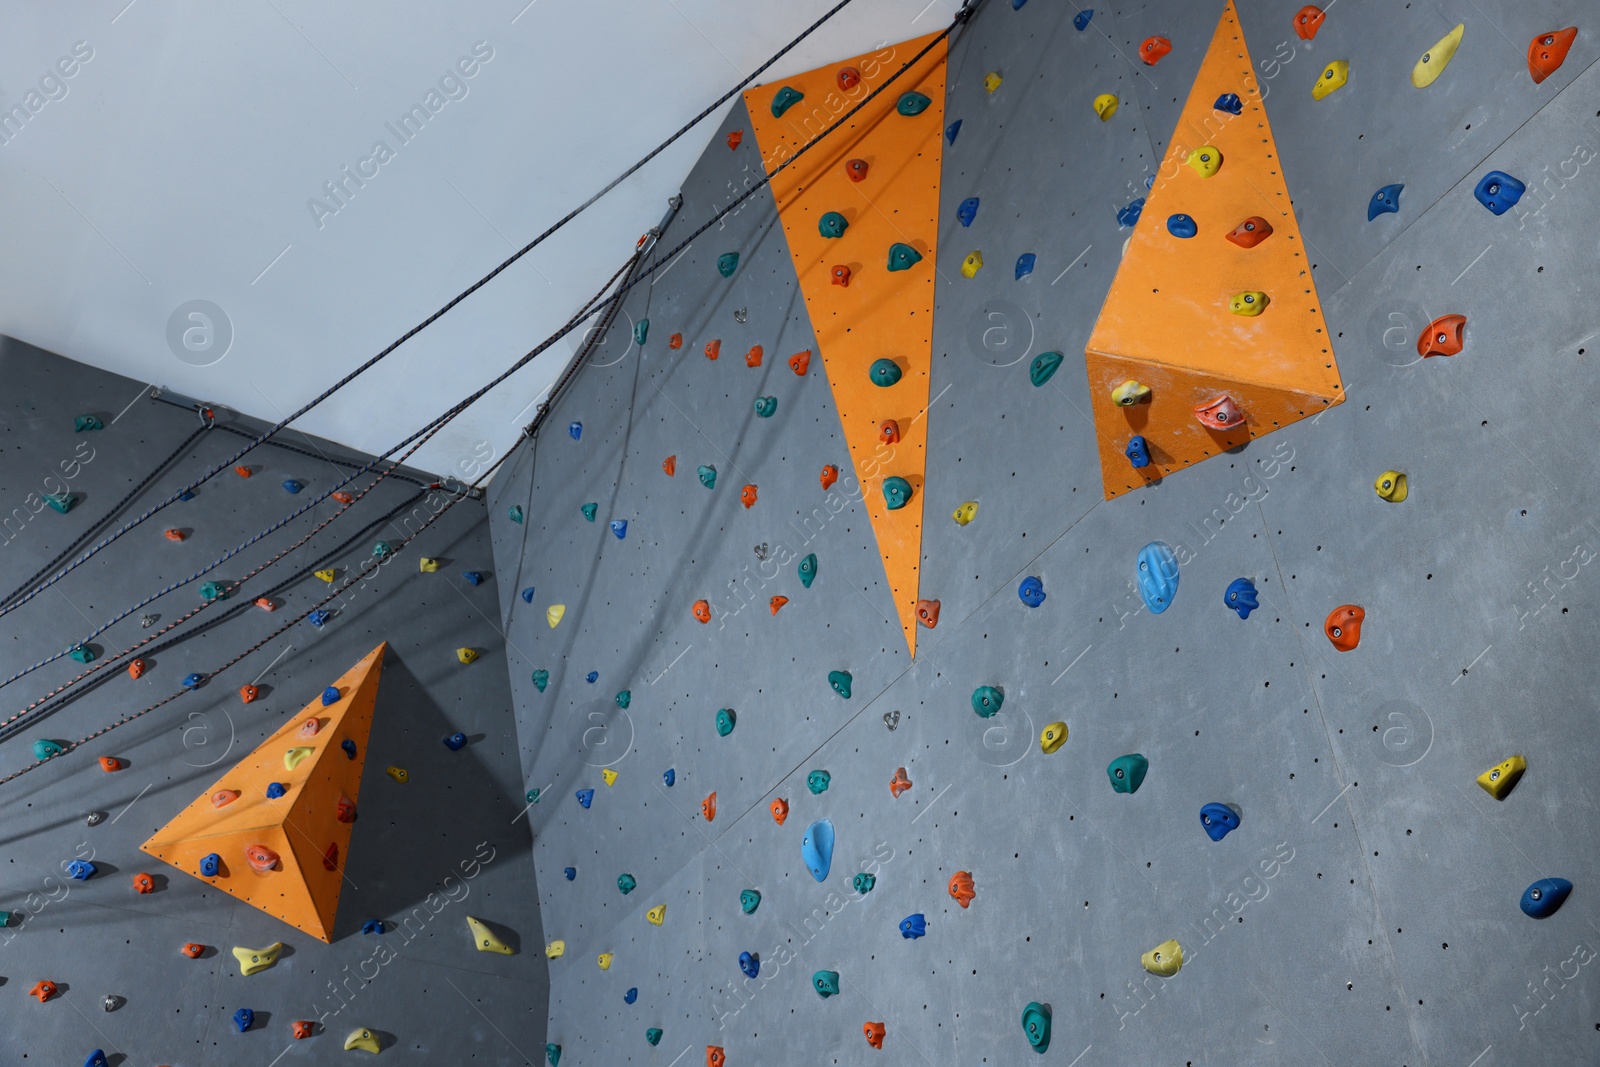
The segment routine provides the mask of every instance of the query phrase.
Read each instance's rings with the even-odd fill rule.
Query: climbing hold
[[[876,879],[873,874],[866,872],[859,872],[852,880],[852,885],[857,893],[864,896],[871,892],[875,886]]]
[[[378,1040],[371,1030],[364,1028],[353,1029],[347,1036],[343,1045],[344,1051],[363,1050],[376,1054],[381,1051]]]
[[[481,572],[473,570],[462,571],[462,577],[471,585],[475,587],[481,584],[484,580],[484,576]],[[387,542],[380,542],[380,544],[387,545]]]
[[[280,860],[279,855],[273,850],[261,844],[251,844],[246,847],[245,852],[247,863],[256,873],[263,874],[269,873],[278,867]]]
[[[524,521],[524,509],[519,505],[513,505],[508,508],[508,517],[513,523],[522,524]]]
[[[837,480],[839,476],[839,470],[837,466],[831,464],[827,464],[822,467],[819,478],[821,486],[824,491],[828,490]]]
[[[900,933],[904,939],[916,939],[926,935],[926,917],[921,913],[915,913],[903,919],[899,925]]]
[[[1418,354],[1425,358],[1437,355],[1452,356],[1459,353],[1464,345],[1464,328],[1467,321],[1465,316],[1458,314],[1448,314],[1435,319],[1419,335],[1417,343]]]
[[[1378,496],[1386,501],[1398,503],[1404,501],[1408,494],[1407,479],[1405,474],[1398,471],[1390,470],[1385,472],[1374,482],[1374,488]]]
[[[1144,64],[1153,66],[1172,50],[1172,43],[1167,39],[1160,36],[1151,36],[1144,41],[1140,48],[1139,57]]]
[[[717,472],[715,467],[710,465],[700,465],[697,472],[700,482],[706,489],[714,489],[717,476]]]
[[[282,783],[277,782],[273,782],[268,784],[265,792],[268,799],[278,799],[282,797],[286,794],[286,789]]]
[[[591,806],[594,793],[593,788],[587,788],[576,791],[575,796],[581,806],[587,809]]]
[[[54,983],[48,980],[41,980],[30,990],[28,995],[35,997],[42,1003],[46,1001],[58,991]]]
[[[1222,155],[1218,149],[1210,145],[1203,145],[1191,151],[1186,159],[1186,163],[1203,178],[1210,178],[1218,172],[1222,163]]]
[[[1240,826],[1240,817],[1234,809],[1219,803],[1208,803],[1200,809],[1200,820],[1209,837],[1214,841],[1220,841],[1230,832]]]
[[[1162,613],[1169,607],[1176,594],[1180,579],[1178,562],[1170,546],[1163,542],[1157,541],[1149,544],[1140,551],[1137,560],[1137,579],[1139,590],[1147,608],[1154,614]]]
[[[807,787],[813,795],[819,795],[827,790],[831,782],[831,775],[827,770],[817,769],[809,772],[807,780]]]
[[[880,387],[886,387],[893,386],[901,380],[903,373],[898,363],[888,358],[880,358],[873,363],[869,369],[869,377],[873,384]]]
[[[1030,364],[1029,378],[1034,387],[1040,387],[1049,381],[1063,363],[1064,357],[1062,353],[1058,351],[1041,352]]]
[[[155,890],[155,884],[151,874],[141,872],[134,875],[131,884],[135,891],[140,894],[152,894]]]
[[[100,757],[98,761],[102,770],[109,773],[121,770],[125,765],[118,757]]]
[[[403,768],[393,765],[386,768],[385,773],[398,784],[405,784],[409,778],[408,772]]]
[[[642,346],[646,343],[650,322],[649,318],[642,318],[635,323],[633,331],[633,339],[636,344]]]
[[[458,751],[467,744],[468,739],[466,734],[461,732],[456,732],[442,739],[442,743],[448,748],[453,751]],[[306,749],[305,751],[308,753],[312,750]]]
[[[704,353],[707,359],[713,361],[717,360],[720,353],[720,339],[714,339],[707,343],[704,349]]]
[[[543,668],[532,672],[532,683],[539,692],[543,692],[548,684],[549,672]]]
[[[952,518],[959,526],[965,526],[975,519],[979,506],[977,501],[966,501],[952,512]]]
[[[549,959],[556,959],[561,958],[565,951],[565,944],[563,940],[558,939],[546,944],[545,953]]]
[[[1399,213],[1399,199],[1404,187],[1403,183],[1394,183],[1382,187],[1375,191],[1369,203],[1367,217],[1370,222],[1382,213]]]
[[[836,971],[819,970],[813,974],[812,981],[813,986],[819,996],[825,999],[840,992],[839,983],[839,975]]]
[[[945,136],[948,144],[953,145],[962,124],[962,120],[957,120],[945,128]]]
[[[1036,608],[1042,604],[1046,598],[1041,579],[1035,576],[1027,576],[1020,584],[1018,590],[1019,597],[1024,604],[1031,608]]]
[[[811,553],[802,559],[798,566],[798,574],[804,588],[810,588],[817,574],[818,562],[815,554]]]
[[[1231,313],[1245,317],[1255,317],[1261,314],[1270,301],[1268,296],[1262,291],[1243,291],[1230,298],[1229,309]]]
[[[829,684],[839,696],[847,699],[851,697],[853,677],[850,672],[837,670],[829,673],[828,678]]]
[[[1448,34],[1422,55],[1411,72],[1411,82],[1415,88],[1424,88],[1432,84],[1443,72],[1455,54],[1464,36],[1464,24],[1458,23]]]
[[[478,658],[479,654],[476,650],[469,647],[461,647],[456,650],[458,661],[464,665],[470,664]]]
[[[373,934],[382,935],[387,931],[387,927],[383,920],[379,919],[370,919],[363,923],[360,933],[365,934]]]
[[[304,1039],[313,1036],[314,1028],[314,1023],[309,1020],[301,1020],[292,1022],[292,1036],[296,1039]]]
[[[428,557],[421,557],[419,560],[419,571],[422,573],[435,573],[440,569],[441,563],[439,559]]]
[[[896,107],[897,112],[904,116],[915,116],[921,114],[933,102],[930,98],[920,92],[908,91],[899,98]]]
[[[627,709],[631,702],[631,690],[623,690],[615,694],[614,701],[620,708]]]
[[[646,915],[647,921],[656,926],[660,926],[664,923],[665,908],[665,904],[658,904],[647,911]]]
[[[1117,758],[1108,765],[1107,771],[1112,787],[1116,792],[1131,794],[1136,793],[1145,776],[1149,766],[1147,758],[1137,752]]]
[[[163,533],[166,538],[175,542],[181,542],[185,540],[187,535],[182,529],[168,529]]]
[[[897,799],[904,792],[912,787],[913,783],[908,777],[905,767],[898,767],[889,784],[889,789],[893,798]]]
[[[1213,104],[1213,109],[1238,116],[1242,113],[1242,100],[1236,93],[1222,93]]]
[[[1344,652],[1354,650],[1360,642],[1361,632],[1361,624],[1365,617],[1364,609],[1355,605],[1342,605],[1331,612],[1325,621],[1324,630],[1328,638],[1337,650]]]
[[[338,702],[341,698],[340,690],[335,686],[329,686],[324,689],[320,696],[321,706],[328,707]]]
[[[749,978],[758,978],[760,967],[759,955],[744,950],[739,957],[739,966],[742,972]]]
[[[1151,394],[1151,388],[1135,380],[1127,380],[1111,390],[1111,398],[1116,405],[1123,407],[1129,407],[1148,398]]]
[[[291,494],[296,494],[304,488],[304,484],[292,478],[281,483],[283,489]]]
[[[1102,122],[1109,121],[1116,113],[1119,107],[1119,99],[1115,94],[1105,93],[1095,97],[1092,104],[1093,110]]]
[[[736,712],[732,709],[724,708],[717,711],[715,717],[715,727],[719,736],[726,737],[732,733],[736,724]]]
[[[964,228],[969,227],[975,218],[980,204],[979,198],[971,197],[964,200],[958,205],[956,213],[958,220]]]
[[[1348,79],[1349,63],[1345,60],[1333,60],[1325,67],[1312,88],[1313,100],[1321,100],[1345,85]]]
[[[1023,1011],[1021,1020],[1023,1029],[1029,1043],[1035,1052],[1042,1054],[1048,1050],[1051,1034],[1051,1015],[1050,1010],[1037,1002],[1030,1002]]]
[[[747,509],[751,508],[757,502],[758,496],[758,487],[753,484],[747,484],[741,489],[740,499],[742,506]]]
[[[707,1046],[706,1053],[706,1067],[725,1067],[725,1057],[724,1050],[719,1046]]]
[[[702,813],[708,822],[714,821],[716,813],[716,794],[713,790],[702,802],[701,807]]]
[[[1272,235],[1273,229],[1265,219],[1258,216],[1250,216],[1225,235],[1226,239],[1240,247],[1248,249],[1253,248]],[[1234,312],[1236,313],[1253,314],[1259,312],[1259,307],[1256,312]],[[1265,297],[1262,295],[1262,306],[1265,307]]]
[[[1002,83],[1003,77],[996,72],[990,71],[985,77],[983,83],[986,92],[991,94],[995,92]]]
[[[935,628],[938,623],[941,604],[939,600],[921,599],[916,602],[916,614],[918,623],[929,629]]]
[[[822,882],[826,880],[830,871],[835,839],[835,831],[831,820],[823,819],[812,823],[805,832],[802,842],[802,858],[815,881]]]
[[[913,494],[913,489],[909,482],[898,476],[889,476],[883,483],[882,490],[888,510],[898,510],[906,506]]]
[[[739,253],[730,251],[719,255],[717,262],[717,269],[723,278],[729,277],[736,271],[740,258]]]
[[[1230,429],[1244,421],[1244,415],[1232,398],[1226,395],[1222,395],[1211,401],[1195,408],[1195,416],[1201,424],[1211,429],[1224,430]]]
[[[1306,5],[1299,10],[1293,20],[1294,29],[1300,38],[1308,41],[1313,39],[1323,24],[1325,17],[1323,10],[1314,5]]]
[[[1240,619],[1248,619],[1250,613],[1259,606],[1257,591],[1250,579],[1241,577],[1231,582],[1224,592],[1224,605],[1237,613]]]
[[[1504,800],[1526,771],[1526,762],[1524,756],[1517,754],[1487,770],[1477,777],[1477,784],[1498,801]]]
[[[741,890],[740,897],[741,908],[744,914],[753,914],[759,906],[761,899],[761,895],[757,890],[751,889]]]
[[[221,858],[218,853],[212,852],[201,858],[199,862],[199,871],[203,877],[214,877],[218,875],[220,870]]]
[[[93,862],[79,859],[71,861],[67,866],[67,873],[75,880],[85,881],[91,879],[99,870]]]
[[[803,94],[791,87],[785,85],[775,94],[771,103],[771,113],[775,118],[783,116],[784,112],[804,98]]]
[[[743,134],[742,130],[730,131],[725,140],[730,151],[736,150],[742,142]]]
[[[609,527],[614,536],[619,540],[625,539],[628,525],[627,520],[614,519],[610,521]]]
[[[39,739],[32,743],[32,750],[36,760],[46,760],[63,754],[64,748],[60,743],[47,739]]]
[[[875,1049],[882,1049],[884,1039],[886,1035],[886,1024],[882,1022],[867,1021],[862,1025],[867,1042]],[[1013,0],[1015,7],[1021,7],[1017,0]]]
[[[372,557],[379,560],[382,560],[393,554],[394,548],[388,541],[380,540],[375,543],[371,553]]]
[[[607,787],[613,786],[618,777],[618,772],[611,768],[604,768],[602,771],[602,777]]]
[[[1048,724],[1041,733],[1040,742],[1042,752],[1047,755],[1055,753],[1065,742],[1068,736],[1068,729],[1066,723],[1058,721]]]
[[[1036,253],[1025,253],[1019,256],[1015,267],[1014,278],[1018,280],[1032,273],[1036,262]]]
[[[1141,955],[1141,964],[1148,973],[1164,977],[1170,977],[1178,973],[1183,961],[1181,947],[1176,940],[1168,940]]]
[[[909,269],[923,259],[922,255],[909,245],[899,242],[892,244],[889,253],[887,270],[892,271],[901,271]]]
[[[819,233],[825,238],[841,238],[848,228],[848,222],[842,214],[836,211],[830,211],[821,216],[818,225]]]
[[[843,66],[836,73],[836,83],[840,91],[847,93],[858,85],[861,80],[860,70],[853,66]]]
[[[1083,9],[1074,16],[1073,22],[1075,29],[1081,32],[1089,25],[1094,13],[1093,9]]]
[[[180,952],[191,959],[199,958],[205,952],[205,946],[197,943],[186,943],[180,947]]]
[[[617,880],[617,885],[620,892],[624,895],[631,893],[636,888],[637,882],[631,874],[625,873],[620,875]]]
[[[1141,197],[1135,199],[1118,211],[1116,216],[1119,227],[1132,227],[1138,222],[1145,204],[1145,198]]]
[[[238,790],[222,789],[213,793],[210,799],[214,807],[219,808],[225,806],[237,799],[241,795]]]
[[[803,377],[807,374],[812,353],[809,349],[792,355],[788,361],[789,368],[798,376]]]
[[[1542,919],[1553,915],[1562,905],[1572,889],[1572,882],[1562,878],[1545,878],[1534,882],[1525,891],[1521,898],[1520,905],[1523,912],[1533,918]]]
[[[774,617],[782,607],[788,603],[788,598],[780,595],[774,595],[769,600],[769,611]]]
[[[1181,239],[1187,239],[1195,237],[1198,231],[1194,220],[1189,214],[1171,214],[1167,221],[1167,228],[1170,234]]]
[[[882,422],[879,427],[879,438],[881,442],[892,444],[899,443],[901,439],[897,420],[889,419]]]
[[[137,658],[129,662],[127,672],[130,678],[136,680],[142,676],[145,668],[145,662],[141,659]]]
[[[769,809],[776,823],[781,826],[785,823],[789,810],[789,806],[785,798],[777,798],[770,803]]]
[[[254,1013],[252,1009],[246,1008],[239,1008],[232,1016],[232,1020],[238,1031],[242,1033],[248,1031],[254,1023]]]
[[[1004,701],[1004,697],[1000,690],[994,687],[985,685],[977,687],[971,695],[970,701],[973,711],[983,718],[990,718],[1000,710]]]
[[[97,431],[105,428],[102,420],[94,414],[85,414],[74,418],[75,432]]]
[[[1576,27],[1568,27],[1561,30],[1538,34],[1530,42],[1527,54],[1527,61],[1530,74],[1535,84],[1541,83],[1564,63],[1578,32]]]
[[[853,182],[863,181],[868,175],[870,167],[866,160],[853,158],[846,162],[845,167],[846,176]],[[841,235],[847,223],[841,218],[841,226],[840,233],[829,233],[824,230],[821,234],[825,237],[836,237]]]
[[[711,610],[707,601],[702,599],[694,602],[692,606],[692,613],[696,620],[703,624],[708,624],[711,619]]]
[[[598,504],[595,502],[590,502],[582,505],[580,510],[587,521],[592,523],[596,520]]]
[[[84,1063],[84,1067],[109,1067],[109,1063],[103,1050],[97,1049],[92,1051]],[[108,995],[106,999],[107,1004],[106,1011],[112,1010],[111,1004],[115,998]]]
[[[663,773],[663,778],[665,786],[669,788],[675,784],[675,769],[670,768]]]
[[[336,803],[336,821],[343,823],[353,823],[357,816],[356,806],[353,800],[342,793]]]
[[[314,570],[314,576],[328,583],[332,583],[337,576],[337,571],[332,568]]]

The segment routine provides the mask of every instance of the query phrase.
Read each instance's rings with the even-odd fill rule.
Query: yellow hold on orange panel
[[[797,274],[909,650],[914,654],[922,521],[946,68],[946,42],[942,40],[845,124],[772,179],[771,187]],[[935,39],[929,35],[746,91],[744,97],[768,174],[873,92]],[[774,114],[774,96],[787,87],[803,95]],[[903,478],[911,490],[909,502],[892,482],[893,508],[884,493],[884,482]],[[879,429],[891,419],[898,428],[899,441],[885,440]],[[880,359],[894,363],[899,373],[868,373]],[[852,68],[860,77],[839,78],[842,68]],[[891,257],[896,245],[914,252]],[[891,260],[911,266],[891,270]]]
[[[1233,1],[1228,2],[1087,346],[1085,361],[1107,500],[1343,402],[1344,393],[1311,271]],[[1125,451],[1134,435],[1145,438],[1150,464],[1136,469]],[[1148,396],[1119,404],[1111,392],[1131,380],[1148,387]],[[1173,214],[1192,219],[1194,237],[1178,237],[1167,224]],[[1212,106],[1226,94],[1235,94],[1241,106],[1238,116]],[[1210,173],[1188,161],[1196,153],[1208,160]]]
[[[140,846],[145,852],[325,942],[331,941],[386,643],[379,646],[334,683],[340,698],[327,706],[317,697]],[[220,790],[238,791],[238,798],[218,809],[210,798]],[[286,767],[285,753],[308,748],[310,753],[299,752],[293,767]],[[267,787],[276,782],[284,788],[281,797],[270,798]],[[217,874],[203,870],[212,854],[217,857]]]

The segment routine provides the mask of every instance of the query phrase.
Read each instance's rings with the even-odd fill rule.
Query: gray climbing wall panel
[[[473,588],[459,572],[494,569],[481,503],[468,500],[447,512],[410,547],[348,589],[321,630],[302,622],[195,691],[0,787],[5,823],[0,908],[14,913],[0,937],[0,1051],[7,1062],[80,1063],[97,1047],[115,1064],[343,1063],[345,1035],[363,1025],[379,1033],[386,1062],[522,1064],[537,1056],[549,992],[526,824],[516,820],[521,790],[492,580]],[[137,846],[383,640],[388,645],[333,943],[327,946],[142,853]],[[46,564],[200,427],[195,412],[148,399],[148,387],[7,341],[0,351],[7,392],[0,418],[0,496],[5,512],[0,570],[7,594]],[[281,439],[299,451],[263,446],[245,458],[251,477],[223,474],[131,533],[0,623],[0,679],[74,644],[101,621],[193,571],[343,478],[348,451],[289,431]],[[407,471],[407,482],[385,481],[324,534],[185,627],[141,652],[147,670],[134,682],[119,665],[96,687],[0,744],[0,774],[31,764],[34,738],[76,740],[179,689],[187,672],[211,672],[330,590],[310,569],[334,566],[342,582],[382,538],[399,542],[440,508],[426,477]],[[119,513],[117,525],[174,492],[195,474],[231,455],[245,440],[221,428],[260,429],[225,414]],[[91,642],[102,664],[200,603],[197,582],[152,603]],[[87,668],[64,658],[5,686],[7,719]],[[330,501],[211,574],[232,582],[333,513]],[[464,918],[470,912],[506,929],[525,950],[510,958],[475,951]],[[288,948],[274,968],[243,978],[229,950],[282,940]],[[62,516],[29,494],[63,491],[62,477],[79,502]],[[62,865],[90,855],[100,871],[90,881],[71,881]],[[42,1004],[27,997],[38,980],[54,980],[61,994]],[[229,1020],[240,1006],[255,1010],[255,1026],[241,1035]],[[75,434],[74,417],[97,413],[105,429]],[[141,870],[154,875],[157,892],[137,895],[131,880]],[[293,1041],[291,1021],[317,1021],[315,1037]],[[444,558],[438,574],[418,573],[421,554]],[[395,927],[383,936],[358,932],[373,917]],[[262,696],[246,706],[237,689],[254,680]],[[440,739],[461,730],[470,740],[452,753]],[[279,607],[269,615],[249,602],[270,592]],[[99,756],[120,757],[125,768],[105,774]],[[198,960],[179,953],[187,942],[209,946]],[[391,764],[410,772],[405,786],[384,775]],[[470,667],[457,662],[458,646],[481,653]],[[126,999],[114,1013],[101,1009],[107,993]],[[290,477],[307,486],[298,497],[280,487]],[[188,533],[180,544],[163,537],[166,528]],[[237,615],[201,627],[228,608]]]

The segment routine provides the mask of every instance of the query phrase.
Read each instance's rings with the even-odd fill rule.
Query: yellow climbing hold
[[[239,964],[243,976],[250,976],[275,964],[283,947],[282,942],[275,942],[263,949],[254,949],[243,947],[233,947],[232,953]]]
[[[494,934],[482,921],[472,916],[467,916],[466,919],[478,950],[506,955],[514,954],[514,950],[501,939]]]
[[[983,84],[987,92],[991,94],[997,90],[1002,83],[1003,79],[997,72],[989,72],[985,77]]]
[[[1349,62],[1345,60],[1334,60],[1327,65],[1321,73],[1312,88],[1312,95],[1315,100],[1321,100],[1347,83],[1349,72]]]
[[[438,571],[442,562],[436,558],[426,557],[419,558],[419,568],[422,573],[433,573]]]
[[[345,1051],[358,1050],[364,1050],[375,1054],[381,1052],[377,1037],[367,1028],[357,1028],[350,1033],[345,1040],[343,1047]]]
[[[1041,750],[1046,754],[1052,754],[1058,750],[1068,737],[1068,729],[1066,723],[1058,721],[1047,725],[1041,733]]]
[[[652,925],[661,926],[664,920],[665,908],[664,904],[653,906],[646,914],[647,919]]]
[[[546,615],[548,623],[551,628],[555,628],[560,622],[564,616],[566,610],[565,605],[559,604],[553,604],[547,610]]]
[[[1408,488],[1406,474],[1393,470],[1384,471],[1374,483],[1374,487],[1378,496],[1386,501],[1396,503],[1404,501],[1408,495]]]
[[[617,779],[618,775],[616,771],[609,768],[602,769],[602,776],[605,782],[608,787],[613,785]]]
[[[1167,940],[1141,956],[1141,963],[1146,971],[1159,976],[1170,977],[1177,974],[1183,962],[1181,946],[1176,940]]]
[[[409,779],[408,772],[403,768],[393,765],[386,767],[385,773],[395,781],[400,784],[405,784]]]
[[[613,954],[609,952],[603,952],[598,955],[597,961],[600,969],[608,971],[613,959]]]
[[[1119,105],[1119,100],[1117,96],[1106,92],[1096,97],[1093,102],[1093,109],[1102,122],[1109,121],[1117,112]]]
[[[297,746],[286,751],[284,761],[286,769],[293,769],[306,758],[314,753],[315,748],[304,746]]]
[[[1464,24],[1458,24],[1418,60],[1411,73],[1411,82],[1415,88],[1424,88],[1430,85],[1440,76],[1455,54],[1464,36]]]
[[[557,939],[546,945],[545,952],[548,958],[553,960],[563,957],[565,950],[565,944],[563,940]]]
[[[1118,406],[1127,407],[1139,402],[1149,396],[1151,392],[1149,387],[1135,380],[1129,379],[1111,390],[1111,398]]]
[[[972,279],[982,267],[984,262],[982,252],[975,249],[964,258],[961,268],[961,273],[965,278]]]
[[[1475,781],[1496,800],[1504,800],[1526,770],[1526,759],[1520,754],[1511,757],[1481,774]]]
[[[977,515],[979,504],[975,501],[968,501],[959,506],[952,514],[953,519],[959,526],[964,526],[971,522]]]
[[[469,647],[461,647],[456,650],[456,654],[460,663],[464,664],[471,664],[478,658],[479,654],[476,650]]]
[[[315,576],[327,583],[332,583],[336,577],[336,570],[332,568],[320,569],[314,571]]]

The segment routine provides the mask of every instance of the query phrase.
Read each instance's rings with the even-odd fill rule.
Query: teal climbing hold
[[[851,698],[853,677],[849,672],[837,670],[829,673],[828,678],[829,684],[839,696],[847,699]]]
[[[98,416],[91,414],[85,414],[75,417],[75,432],[98,431],[104,428],[103,422]]]
[[[1117,758],[1108,765],[1107,772],[1112,787],[1117,793],[1135,794],[1144,779],[1149,766],[1147,758],[1137,752]]]
[[[213,581],[209,581],[202,584],[199,591],[203,601],[226,600],[231,594],[229,589],[221,583]]]
[[[519,505],[512,505],[508,510],[508,516],[511,521],[518,524],[524,523],[524,509]]]
[[[731,276],[737,268],[740,257],[738,252],[728,252],[719,256],[717,262],[717,268],[722,277],[726,278]]]
[[[834,971],[820,970],[814,973],[812,980],[813,986],[818,994],[825,999],[840,992],[838,973]]]
[[[81,663],[87,664],[96,661],[97,655],[93,649],[86,645],[79,645],[72,649],[69,654],[72,659]]]
[[[899,365],[893,360],[886,358],[880,358],[869,367],[869,376],[874,385],[881,387],[887,387],[895,385],[901,380],[903,373]]]
[[[758,417],[767,418],[775,414],[779,403],[775,396],[765,396],[756,398],[754,405],[754,411]]]
[[[852,884],[857,893],[863,895],[870,893],[875,886],[876,879],[874,875],[867,872],[860,872],[853,877]]]
[[[1028,1042],[1035,1052],[1042,1054],[1048,1050],[1051,1034],[1051,1015],[1050,1010],[1037,1002],[1030,1002],[1023,1011],[1021,1021]]]
[[[615,702],[620,708],[627,709],[631,702],[631,690],[622,690],[617,693],[615,697]]]
[[[561,1045],[553,1043],[547,1043],[546,1048],[546,1053],[549,1064],[549,1067],[559,1067],[559,1062],[561,1054]]]
[[[719,736],[726,737],[732,733],[736,724],[736,712],[729,708],[722,708],[717,711],[715,719],[716,730]]]
[[[927,96],[917,91],[909,91],[900,97],[896,106],[898,113],[904,116],[915,116],[920,114],[930,106],[933,101]]]
[[[913,494],[913,488],[907,480],[898,476],[891,476],[883,482],[883,490],[886,506],[889,510],[898,510],[906,505],[910,500]]]
[[[904,243],[897,242],[892,244],[889,253],[887,270],[892,271],[901,271],[909,269],[923,259],[922,255],[909,245]]]
[[[637,886],[636,878],[628,873],[624,873],[618,876],[617,883],[618,889],[624,895],[631,893]]]
[[[703,486],[708,489],[714,489],[717,476],[717,472],[714,466],[704,465],[698,466],[698,477]]]
[[[813,553],[803,558],[798,565],[798,574],[804,587],[809,589],[816,577],[818,566],[817,556]]]
[[[980,686],[973,691],[971,698],[971,705],[975,713],[981,717],[990,718],[1000,710],[1004,700],[1003,694],[996,688],[991,686]]]
[[[61,755],[64,751],[63,746],[55,741],[47,739],[40,739],[33,742],[32,750],[36,760],[44,760]]]
[[[643,318],[634,324],[633,337],[636,344],[643,346],[647,339],[650,323],[649,318]]]
[[[592,523],[596,521],[597,509],[598,505],[594,502],[590,502],[582,505],[580,509],[586,520]]]
[[[374,544],[372,551],[372,557],[381,560],[393,554],[393,547],[388,541],[380,540]]]
[[[651,1027],[646,1030],[646,1040],[652,1046],[657,1046],[664,1035],[663,1029],[656,1027]]]
[[[845,217],[837,211],[829,211],[820,218],[818,228],[821,235],[825,238],[839,238],[843,236],[849,224]]]
[[[1053,351],[1042,353],[1033,360],[1030,369],[1030,379],[1034,387],[1039,387],[1048,382],[1061,365],[1064,358],[1062,352]]]
[[[549,677],[549,672],[545,669],[537,669],[532,672],[532,683],[540,693],[544,692],[548,683]]]
[[[804,94],[789,86],[784,86],[774,95],[771,105],[771,112],[774,117],[781,117],[790,107],[804,99]]]
[[[741,907],[744,914],[753,914],[758,908],[762,898],[760,893],[753,889],[746,889],[741,891],[740,900]]]
[[[808,774],[807,785],[810,792],[814,795],[819,795],[828,789],[831,781],[831,774],[825,770],[818,769],[812,771]]]
[[[525,796],[526,803],[530,804],[538,803],[541,796],[541,790],[536,787],[528,790]]]
[[[65,514],[76,504],[76,498],[71,494],[43,494],[43,498],[50,507],[60,513]]]

